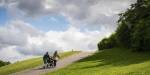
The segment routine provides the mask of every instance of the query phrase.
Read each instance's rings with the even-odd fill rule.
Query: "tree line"
[[[138,1],[134,4],[131,4],[131,6],[126,12],[119,14],[120,17],[118,21],[118,27],[116,31],[110,36],[107,38],[102,39],[98,44],[98,49],[100,50],[116,47],[121,47],[130,48],[135,51],[143,51],[150,50],[150,0],[136,0]]]
[[[10,62],[5,62],[1,60],[0,61],[0,67],[10,64]]]

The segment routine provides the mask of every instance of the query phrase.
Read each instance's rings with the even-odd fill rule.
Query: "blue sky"
[[[5,25],[7,21],[8,22],[10,20],[10,16],[7,11],[8,10],[2,7],[0,7],[0,25]]]
[[[36,28],[46,32],[50,30],[57,31],[66,31],[64,30],[68,29],[69,25],[69,23],[67,19],[63,16],[61,15],[44,15],[46,16],[36,17],[38,18],[27,17],[23,18],[23,20]],[[0,7],[0,24],[1,26],[5,25],[14,18],[8,13],[8,12],[6,8]]]
[[[55,31],[62,31],[66,30],[69,26],[69,23],[65,17],[60,15],[46,15],[35,19],[31,18],[26,18],[25,21],[29,23],[35,27],[41,30],[46,31],[52,30]]]

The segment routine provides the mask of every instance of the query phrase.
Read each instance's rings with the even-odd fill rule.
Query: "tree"
[[[116,34],[112,34],[110,37],[102,39],[98,44],[98,50],[100,50],[112,48],[116,46],[117,45],[116,40]]]
[[[118,21],[118,27],[115,34],[115,46],[114,43],[111,38],[113,36],[111,36],[108,38],[104,38],[98,45],[99,49],[110,48],[116,46],[122,46],[127,48],[131,48],[137,51],[139,51],[150,50],[150,0],[137,0],[137,2],[136,3],[131,5],[131,9],[130,7],[126,12],[120,14],[119,13],[120,17]]]
[[[138,51],[149,50],[150,48],[150,43],[149,45],[150,41],[149,42],[150,38],[150,24],[149,26],[150,22],[150,0],[137,0],[137,3],[131,5],[131,8],[126,11],[125,13],[121,13],[120,15],[120,19],[118,21],[119,26],[118,27],[116,32],[118,41],[119,41],[119,44],[123,45],[125,47],[131,48],[136,50]]]
[[[0,67],[3,66],[10,64],[10,62],[5,62],[1,60],[0,61]]]

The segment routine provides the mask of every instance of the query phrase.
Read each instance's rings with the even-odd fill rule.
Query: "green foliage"
[[[123,23],[119,25],[117,30],[116,33],[116,37],[118,45],[121,46],[129,48],[130,46],[131,38],[130,40],[131,35],[130,37],[130,31],[131,31],[125,23]]]
[[[118,25],[119,25],[116,31],[116,42],[117,46],[122,46],[127,48],[131,48],[138,51],[150,50],[150,0],[137,0],[137,3],[131,5],[131,8],[129,9],[125,12],[120,14],[120,17],[118,21]],[[102,46],[105,46],[104,45],[105,45],[109,46],[109,43],[105,43],[103,42],[107,40],[110,38],[105,39],[101,41],[98,45],[99,48],[101,46],[105,49],[107,48]],[[100,44],[104,44],[102,45]],[[103,48],[100,48],[101,49]]]
[[[150,35],[149,37],[150,33],[150,24],[149,26],[150,22],[150,0],[137,0],[137,3],[133,4],[132,4],[130,9],[124,13],[120,14],[120,18],[118,22],[120,25],[117,30],[116,33],[118,35],[117,38],[118,39],[120,43],[118,44],[123,44],[123,46],[127,47],[132,48],[139,51],[148,50],[150,50]]]
[[[116,46],[116,36],[117,35],[113,34],[108,38],[104,38],[102,41],[98,43],[98,49],[100,50],[112,48]]]
[[[0,67],[10,64],[10,62],[5,62],[1,60],[0,61]]]
[[[149,50],[150,48],[150,24],[149,26],[150,22],[150,16],[149,19],[145,19],[141,20],[140,21],[134,28],[134,30],[132,36],[132,47],[136,50],[140,51],[145,50]]]
[[[150,68],[149,70],[150,64],[150,52],[136,52],[132,53],[130,49],[118,48],[115,48],[111,49],[107,49],[103,51],[93,54],[93,55],[79,61],[74,63],[73,64],[66,67],[53,72],[47,73],[44,75],[149,75],[150,73]]]

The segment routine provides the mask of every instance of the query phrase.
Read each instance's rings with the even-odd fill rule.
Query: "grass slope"
[[[20,62],[16,62],[16,63],[1,67],[0,68],[0,75],[6,75],[20,71],[27,69],[33,68],[37,66],[39,66],[43,64],[41,56],[40,58],[36,58],[25,60]],[[63,58],[71,55],[76,53],[80,53],[79,52],[73,51],[74,52],[71,51],[69,52],[65,52],[60,54],[61,58]]]
[[[131,50],[120,48],[112,48],[114,49],[109,49],[101,52],[95,53],[95,54],[91,56],[81,60],[65,68],[60,69],[56,71],[45,74],[46,75],[150,75],[150,52],[136,53],[131,52]]]

